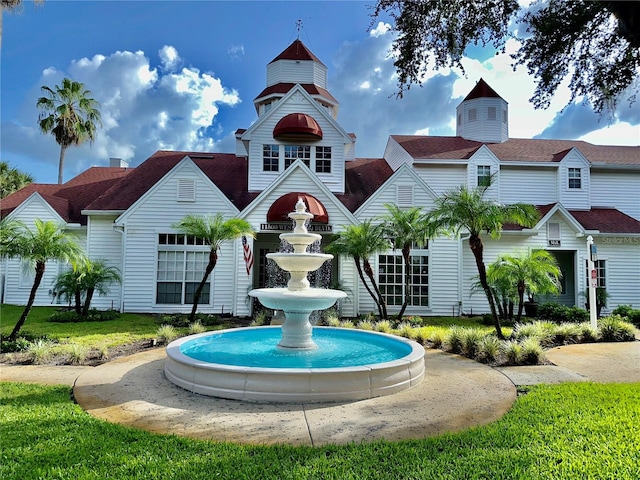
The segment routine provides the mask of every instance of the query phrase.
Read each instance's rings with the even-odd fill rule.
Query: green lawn
[[[0,387],[0,478],[7,479],[169,479],[340,479],[511,479],[637,479],[640,453],[640,384],[606,384],[580,383],[532,387],[528,394],[519,397],[510,412],[500,420],[489,425],[457,433],[417,441],[385,442],[318,447],[244,446],[153,434],[108,423],[91,417],[72,401],[69,388],[3,383]]]

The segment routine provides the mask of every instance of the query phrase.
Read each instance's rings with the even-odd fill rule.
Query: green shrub
[[[374,327],[376,331],[384,333],[392,333],[393,331],[393,327],[390,321],[388,320],[381,320],[377,322],[376,322]]]
[[[203,325],[199,319],[196,319],[193,323],[189,324],[189,334],[197,334],[202,333],[206,331],[206,327]]]
[[[69,347],[69,360],[71,364],[76,365],[82,365],[86,360],[89,350],[87,346],[75,343],[71,343],[68,347]]]
[[[269,316],[268,312],[266,309],[262,309],[256,313],[255,314],[254,318],[251,323],[250,326],[262,326],[266,324],[268,320]]]
[[[507,364],[512,365],[519,365],[522,351],[522,347],[520,343],[516,341],[509,340],[501,344],[501,353],[505,356],[505,360]]]
[[[0,353],[19,352],[23,352],[27,350],[31,344],[37,340],[41,340],[51,342],[51,339],[45,335],[35,335],[22,330],[14,341],[9,341],[4,337],[0,337]]]
[[[477,328],[466,328],[462,330],[461,339],[461,353],[468,358],[475,359],[478,349],[478,345],[480,341],[486,335],[484,331]]]
[[[372,331],[374,328],[374,323],[369,320],[362,320],[357,323],[357,328],[363,330]]]
[[[160,321],[161,325],[170,325],[176,328],[188,328],[190,324],[189,315],[187,314],[166,314],[161,316]],[[209,314],[197,313],[194,317],[194,321],[197,320],[204,326],[214,326],[220,324],[220,316],[213,314]]]
[[[535,338],[541,345],[548,346],[553,345],[555,337],[555,324],[549,321],[535,321],[535,322],[523,324],[517,324],[512,335],[516,340],[523,340],[526,338]]]
[[[599,340],[607,342],[634,341],[635,339],[635,331],[633,326],[631,323],[627,322],[619,315],[610,315],[612,316],[600,318],[598,322]]]
[[[544,359],[544,350],[537,339],[533,337],[528,337],[520,342],[521,349],[519,355],[518,363],[529,365],[536,365],[541,362],[542,359]]]
[[[342,328],[352,329],[355,328],[355,325],[353,321],[349,320],[343,320],[339,322],[339,326]]]
[[[432,344],[433,348],[438,348],[438,349],[443,347],[445,338],[447,333],[446,329],[439,328],[432,331],[428,336],[427,340]]]
[[[51,357],[53,353],[53,342],[47,340],[41,339],[37,339],[29,345],[27,349],[27,353],[31,362],[35,364],[43,364],[48,362]]]
[[[502,342],[498,338],[493,335],[486,335],[478,341],[477,348],[476,359],[482,362],[489,363],[495,361],[501,351],[501,346]]]
[[[156,336],[161,344],[167,344],[174,340],[178,335],[176,328],[172,325],[167,324],[163,324],[157,329]]]
[[[443,340],[443,349],[448,352],[455,353],[462,353],[462,341],[464,334],[465,328],[458,326],[451,326],[445,336]]]
[[[589,314],[587,310],[575,306],[571,307],[555,303],[546,303],[538,307],[538,318],[550,321],[556,323],[581,323],[589,320]]]
[[[562,344],[577,343],[580,339],[582,332],[582,328],[580,324],[568,323],[564,323],[557,325],[554,330],[555,338],[554,340],[556,344]]]
[[[78,314],[74,311],[65,310],[56,312],[49,317],[48,321],[56,323],[68,323],[91,322],[110,321],[118,318],[120,314],[114,310],[108,310],[100,311],[102,310],[91,309],[86,317]]]
[[[397,334],[406,338],[412,339],[412,340],[416,338],[417,334],[417,328],[408,322],[403,322],[397,326]]]
[[[327,325],[333,327],[340,327],[341,322],[339,318],[335,317],[330,317],[326,319]]]
[[[620,305],[612,311],[612,315],[619,315],[622,317],[627,317],[628,321],[635,325],[636,327],[640,328],[640,309],[633,309],[631,305]]]
[[[580,341],[583,343],[592,343],[597,341],[598,337],[598,329],[591,326],[590,322],[584,322],[579,325],[580,333]]]

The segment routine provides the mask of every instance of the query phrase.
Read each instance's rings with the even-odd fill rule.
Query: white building
[[[315,216],[310,229],[322,234],[324,245],[345,226],[386,214],[385,203],[430,209],[437,195],[464,184],[474,188],[492,175],[493,182],[488,195],[502,203],[526,202],[537,205],[542,218],[532,229],[506,228],[498,242],[485,237],[485,263],[515,249],[542,248],[554,253],[563,271],[563,291],[557,301],[570,305],[583,305],[586,282],[587,236],[592,235],[598,248],[598,283],[609,292],[608,309],[620,304],[640,305],[640,147],[598,146],[581,141],[510,139],[508,135],[508,104],[481,79],[457,109],[457,136],[448,137],[392,135],[381,159],[357,159],[355,135],[345,131],[337,121],[339,102],[328,92],[327,69],[298,39],[267,65],[267,85],[254,101],[258,118],[249,129],[238,129],[234,154],[158,151],[136,168],[127,168],[113,158],[111,167],[93,167],[63,185],[33,184],[2,200],[2,215],[32,223],[35,218],[63,222],[81,239],[90,258],[103,258],[120,269],[124,281],[106,296],[94,298],[93,306],[132,312],[189,312],[189,299],[202,276],[208,255],[207,247],[177,234],[170,226],[187,214],[214,214],[247,219],[259,234],[250,244],[256,262],[248,275],[240,241],[224,245],[199,307],[201,312],[249,315],[252,307],[246,292],[267,282],[265,254],[279,249],[278,234],[292,226],[286,216],[301,195]],[[483,294],[469,295],[477,269],[464,238],[438,237],[429,242],[428,248],[412,252],[421,268],[407,313],[425,316],[489,311]],[[348,317],[377,310],[359,280],[352,259],[336,258],[332,266],[332,277],[352,292],[342,311]],[[401,253],[392,251],[371,259],[381,285],[395,295],[388,295],[390,314],[402,304]],[[4,260],[1,267],[4,303],[26,304],[32,279],[21,270],[20,260]],[[35,304],[50,305],[52,281],[61,266],[49,265]]]

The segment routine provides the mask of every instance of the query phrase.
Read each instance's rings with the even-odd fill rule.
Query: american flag
[[[249,275],[254,262],[253,254],[247,240],[246,236],[242,236],[243,254],[244,260],[245,262],[247,275]]]

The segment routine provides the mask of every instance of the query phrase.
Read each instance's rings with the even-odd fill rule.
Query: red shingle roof
[[[464,101],[479,98],[487,98],[485,97],[494,98],[503,98],[494,90],[481,78],[476,84],[469,94],[465,97]]]
[[[482,145],[486,145],[500,161],[541,162],[560,162],[571,149],[575,148],[589,161],[593,164],[607,164],[640,166],[640,147],[628,146],[608,146],[594,145],[585,141],[569,140],[529,139],[510,139],[502,143],[484,143],[465,139],[459,136],[451,137],[400,135],[392,135],[393,139],[399,143],[412,157],[418,160],[441,159],[454,160],[458,159],[462,160],[469,159]]]
[[[335,196],[346,206],[349,211],[354,212],[393,174],[393,171],[387,162],[383,159],[368,159],[362,158],[346,162],[345,175],[345,194],[339,194]]]
[[[262,98],[272,94],[281,94],[283,95],[289,92],[296,84],[292,83],[287,83],[285,82],[272,85],[264,89],[260,94],[255,97],[254,102]],[[331,102],[337,104],[338,102],[327,90],[314,84],[300,84],[306,92],[313,96],[313,95],[317,95],[327,99]]]
[[[31,184],[16,192],[2,199],[1,210],[0,214],[3,218],[16,208],[32,194],[37,191],[65,221],[75,223],[86,224],[86,217],[80,213],[88,204],[134,170],[130,168],[110,167],[92,167],[62,185],[56,184]]]
[[[269,63],[273,63],[279,60],[289,60],[310,61],[314,61],[324,65],[298,38],[282,52]]]

